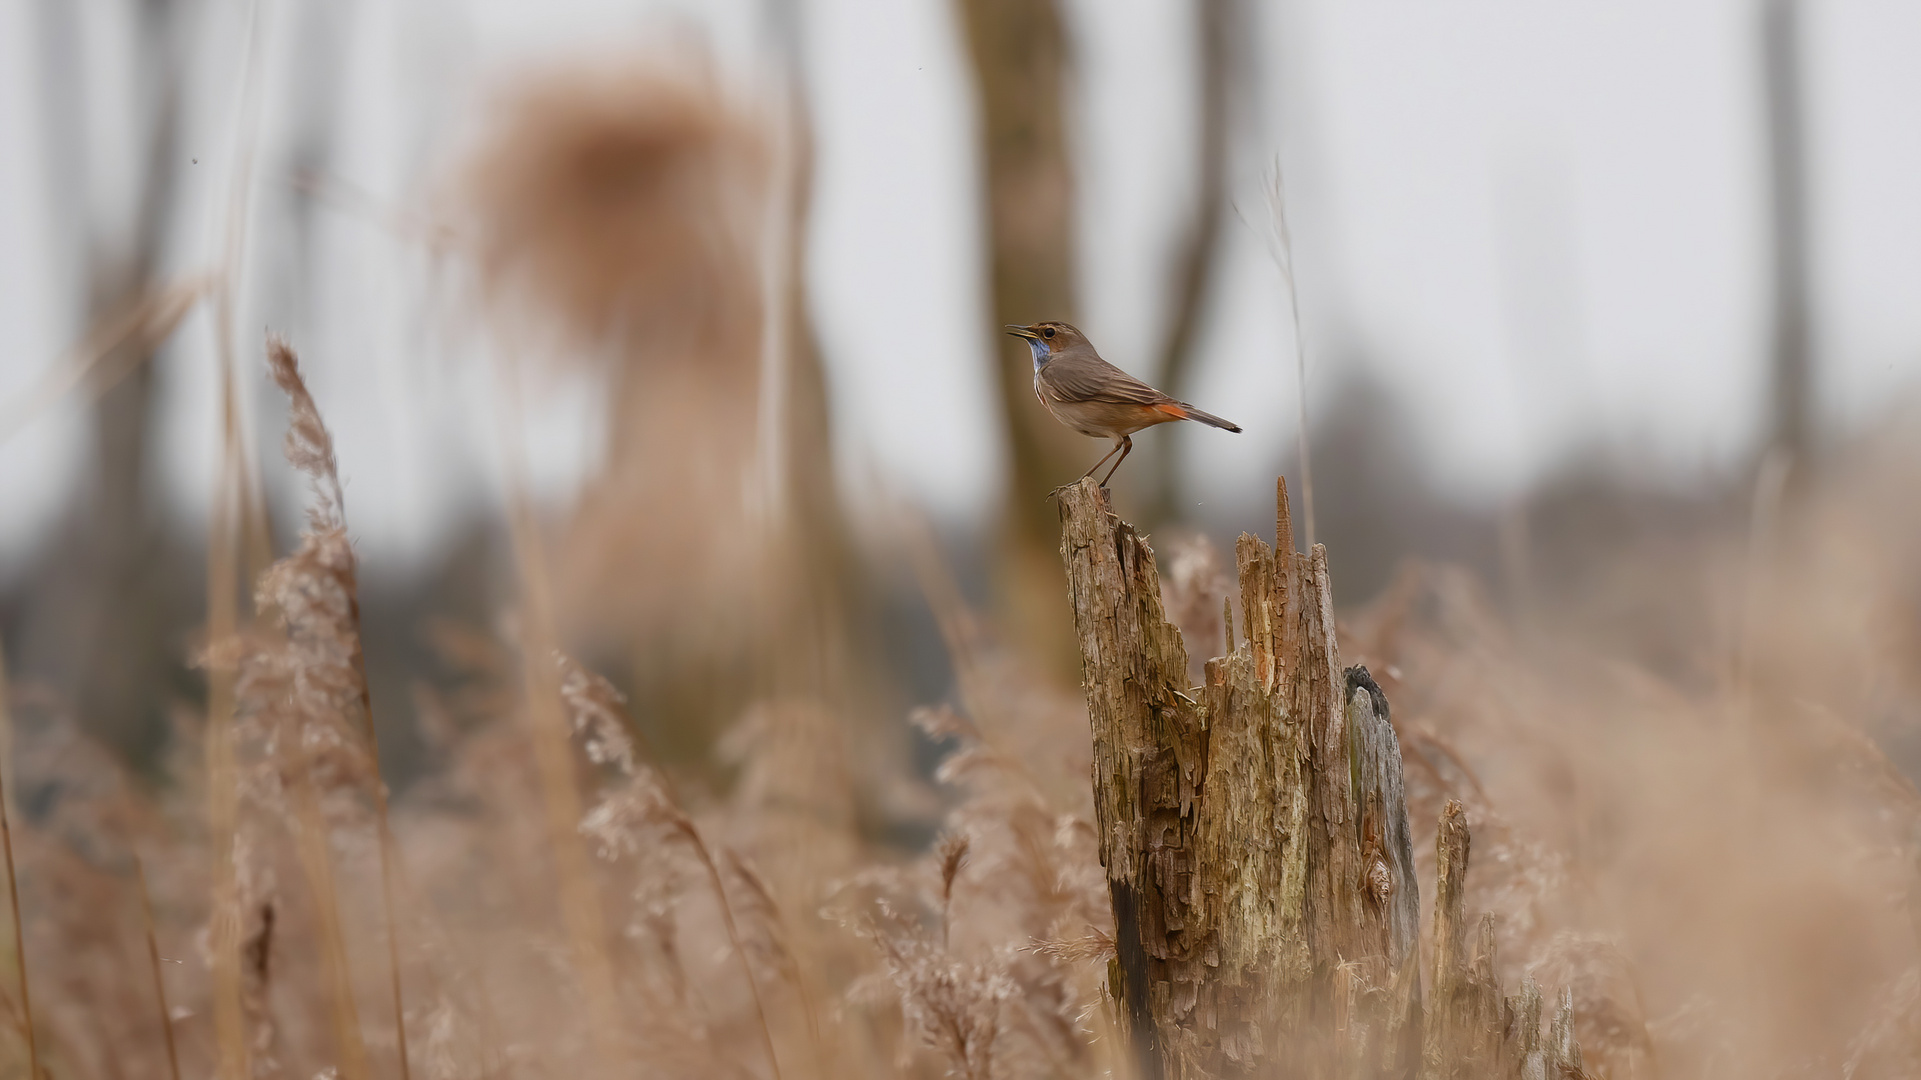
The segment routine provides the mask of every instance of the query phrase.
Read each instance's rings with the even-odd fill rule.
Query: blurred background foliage
[[[932,771],[958,739],[1034,756],[1035,806],[1075,806],[1078,671],[1048,494],[1104,452],[1038,408],[1026,350],[1001,324],[1076,320],[1112,361],[1249,431],[1151,431],[1114,485],[1120,512],[1147,527],[1200,599],[1189,636],[1206,639],[1235,533],[1271,522],[1271,477],[1312,471],[1314,519],[1358,653],[1381,665],[1394,708],[1462,743],[1473,771],[1566,812],[1553,825],[1601,864],[1660,825],[1652,813],[1601,814],[1539,779],[1562,764],[1499,754],[1524,708],[1555,709],[1547,672],[1602,681],[1606,663],[1630,665],[1635,738],[1654,740],[1675,694],[1840,708],[1901,779],[1921,771],[1921,600],[1913,553],[1915,385],[1921,373],[1921,222],[1909,189],[1921,166],[1921,18],[1892,5],[1764,0],[1548,12],[1503,2],[1409,12],[1391,4],[1014,0],[369,5],[308,0],[29,0],[0,12],[1,141],[0,439],[0,638],[22,728],[65,715],[153,790],[168,790],[209,706],[201,656],[223,583],[240,594],[300,530],[298,486],[270,452],[284,407],[261,375],[261,328],[291,335],[338,441],[359,562],[359,622],[383,776],[402,798],[451,799],[475,716],[499,715],[504,651],[552,644],[618,687],[649,758],[674,773],[689,804],[764,815],[755,843],[776,895],[854,864],[853,838],[904,858],[954,819]],[[1263,193],[1283,179],[1301,307],[1293,325]],[[1592,720],[1558,750],[1589,750],[1625,691],[1576,692]],[[1832,605],[1813,599],[1794,557],[1817,559]],[[1064,887],[1033,905],[1055,921],[1083,901]],[[1436,790],[1475,787],[1433,753]],[[1613,774],[1669,791],[1639,758]],[[1548,951],[1551,919],[1512,931]],[[1296,396],[1295,336],[1305,345],[1307,402]],[[1805,1042],[1836,1054],[1838,1025]]]
[[[1907,109],[1868,37],[1912,29],[1896,14],[1775,2],[1690,11],[1686,48],[1720,50],[1720,69],[1646,70],[1610,36],[1570,49],[1581,22],[1489,10],[1436,20],[1456,38],[1413,42],[1425,17],[1217,0],[1167,7],[964,1],[865,17],[856,5],[377,11],[360,5],[155,3],[25,5],[7,15],[16,153],[6,189],[17,278],[6,382],[17,391],[7,461],[22,503],[8,534],[8,648],[21,677],[59,688],[94,728],[139,757],[155,752],[172,705],[197,694],[181,663],[195,632],[207,453],[203,359],[230,326],[159,297],[210,270],[231,270],[228,315],[303,334],[322,391],[350,403],[347,467],[369,551],[369,631],[400,768],[412,754],[406,687],[429,613],[486,610],[498,561],[495,352],[540,371],[514,421],[529,431],[532,497],[570,522],[556,548],[566,616],[638,694],[663,739],[692,749],[750,693],[731,673],[781,666],[752,647],[756,582],[737,573],[750,509],[733,489],[758,468],[777,469],[799,543],[827,568],[804,615],[849,640],[893,642],[862,695],[938,692],[941,650],[880,520],[921,505],[971,589],[1058,679],[1076,674],[1061,607],[1050,490],[1101,451],[1033,407],[1026,354],[994,328],[1041,318],[1079,319],[1122,366],[1253,426],[1246,440],[1157,430],[1120,482],[1126,508],[1153,527],[1227,538],[1260,518],[1251,478],[1296,470],[1289,314],[1261,251],[1270,228],[1259,192],[1285,167],[1301,267],[1320,531],[1349,601],[1371,597],[1410,554],[1460,561],[1516,591],[1570,554],[1738,501],[1769,446],[1803,467],[1901,396],[1921,347],[1921,328],[1841,289],[1860,274],[1913,274],[1892,250],[1906,217],[1853,175],[1917,153],[1910,136],[1869,159],[1855,145],[1896,131]],[[1356,269],[1386,252],[1352,218],[1396,199],[1469,195],[1489,183],[1493,207],[1438,207],[1493,226],[1497,311],[1445,261]],[[1554,128],[1528,113],[1528,96],[1599,92],[1617,77],[1749,129],[1662,162],[1659,145]],[[1678,169],[1704,170],[1755,211],[1726,239],[1733,257],[1588,250],[1610,214],[1683,214],[1701,179],[1630,195]],[[1601,325],[1637,317],[1598,298],[1636,268],[1684,288],[1708,272],[1747,274],[1707,290],[1688,339],[1610,356]],[[1351,129],[1426,81],[1437,149],[1409,147],[1416,168],[1343,189],[1341,175],[1406,131]],[[1384,292],[1355,282],[1410,272],[1450,315],[1374,309]],[[1512,79],[1560,52],[1581,70],[1563,81],[1486,87],[1460,65],[1499,63]],[[876,202],[863,162],[902,178],[946,166],[940,187]],[[64,340],[78,390],[50,397],[46,365]],[[846,682],[823,653],[780,678]],[[1457,359],[1493,334],[1505,373]],[[790,225],[717,244],[768,208]],[[1381,70],[1329,71],[1371,39]],[[1873,251],[1847,245],[1874,220],[1896,223]],[[1351,77],[1404,80],[1352,102]],[[785,281],[771,332],[760,308],[774,280]],[[935,223],[902,247],[902,212]],[[671,576],[621,571],[650,559],[678,567]],[[1409,331],[1456,338],[1407,351]],[[856,288],[907,281],[862,303]],[[915,85],[887,102],[911,60]],[[1623,118],[1647,107],[1623,91]]]

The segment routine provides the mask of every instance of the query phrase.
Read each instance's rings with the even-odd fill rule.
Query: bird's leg
[[[1105,488],[1108,481],[1131,451],[1131,436],[1123,436],[1120,443],[1121,454],[1100,482],[1100,486]]]
[[[1091,476],[1117,452],[1121,451],[1123,443],[1126,439],[1125,435],[1121,441],[1117,441],[1112,449],[1085,472],[1080,479],[1085,479]]]

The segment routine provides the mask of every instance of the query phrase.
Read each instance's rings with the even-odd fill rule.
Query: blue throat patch
[[[1048,346],[1044,339],[1037,338],[1027,338],[1026,341],[1029,346],[1033,356],[1034,369],[1037,371],[1046,363],[1049,358]]]

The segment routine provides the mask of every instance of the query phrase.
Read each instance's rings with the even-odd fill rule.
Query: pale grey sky
[[[1401,397],[1437,486],[1462,498],[1494,499],[1574,455],[1598,454],[1683,481],[1736,459],[1752,439],[1762,397],[1763,208],[1754,3],[1726,0],[1544,4],[1510,0],[1413,5],[1380,0],[1263,4],[1249,54],[1259,71],[1258,130],[1235,174],[1242,215],[1264,228],[1259,170],[1278,151],[1288,176],[1315,404],[1324,405],[1347,365],[1364,362]],[[803,9],[819,168],[811,269],[815,315],[832,369],[843,470],[881,479],[949,519],[977,516],[994,499],[999,451],[985,356],[997,343],[986,304],[971,95],[949,0],[815,0]],[[311,43],[302,22],[320,2],[348,12],[334,171],[394,207],[418,206],[491,88],[516,69],[704,33],[743,88],[765,71],[757,3],[260,0],[263,136],[250,267],[266,265],[286,196],[287,71]],[[484,341],[464,330],[447,278],[416,245],[350,213],[320,214],[318,283],[295,331],[340,446],[353,524],[369,557],[403,560],[429,550],[453,516],[496,490]],[[1892,0],[1807,3],[1817,346],[1827,420],[1838,425],[1869,419],[1921,375],[1921,5]],[[1164,259],[1185,207],[1193,100],[1187,4],[1138,0],[1072,0],[1083,326],[1109,359],[1140,374],[1161,319]],[[0,145],[16,148],[0,165],[0,400],[10,400],[77,335],[72,254],[54,250],[32,4],[0,5]],[[1200,499],[1267,480],[1294,439],[1295,396],[1285,299],[1260,237],[1237,223],[1208,325],[1200,403],[1248,428],[1234,440],[1199,431],[1149,435],[1192,439]],[[217,251],[234,147],[247,3],[207,0],[198,44],[186,216],[169,259],[175,271],[208,265]],[[162,466],[184,523],[201,515],[213,448],[210,324],[199,313],[163,357]],[[18,554],[73,480],[81,412],[69,400],[0,446],[0,558]],[[539,482],[559,499],[595,450],[591,386],[571,386],[542,399],[534,414]],[[94,4],[88,41],[103,71],[126,46]],[[867,329],[877,315],[919,327],[921,347],[907,355]],[[243,326],[257,325],[276,301],[257,280],[243,294]],[[120,155],[103,105],[97,153]]]

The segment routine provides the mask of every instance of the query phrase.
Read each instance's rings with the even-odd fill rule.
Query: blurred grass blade
[[[136,298],[128,307],[100,324],[38,377],[24,393],[0,408],[0,442],[5,442],[74,388],[86,382],[90,400],[104,393],[129,374],[167,339],[194,305],[208,290],[208,278],[191,274]]]

